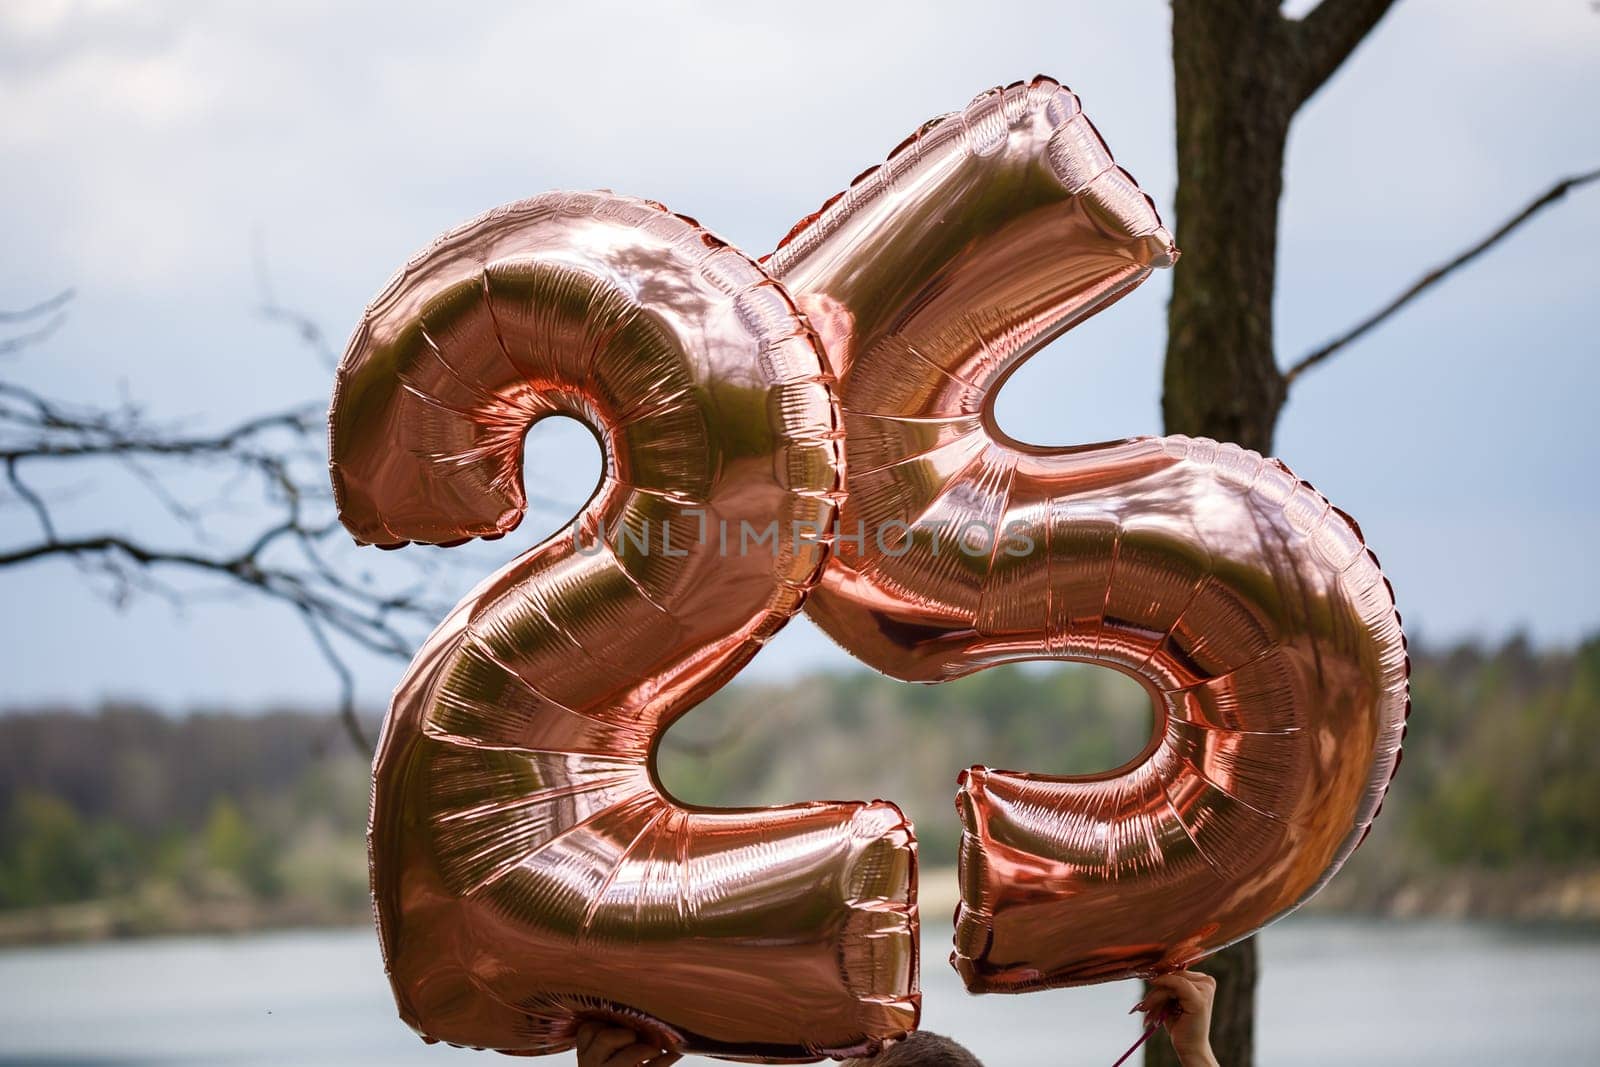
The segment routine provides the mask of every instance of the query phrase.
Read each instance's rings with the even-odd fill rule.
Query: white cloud
[[[1164,206],[1174,183],[1167,4],[818,3],[787,8],[700,2],[444,6],[6,0],[0,7],[0,306],[24,305],[70,283],[81,290],[71,321],[43,356],[7,367],[63,394],[110,396],[121,378],[158,413],[223,418],[326,389],[326,373],[253,315],[252,235],[261,236],[279,293],[339,336],[396,265],[435,233],[494,204],[554,187],[606,186],[659,198],[758,252],[932,114],[957,108],[981,88],[1045,71],[1073,84],[1118,156]],[[1539,524],[1563,547],[1591,535],[1596,504],[1576,494],[1600,459],[1592,434],[1556,448],[1557,428],[1586,425],[1597,390],[1589,250],[1600,243],[1600,191],[1578,193],[1399,322],[1300,386],[1279,438],[1288,460],[1361,518],[1396,577],[1406,615],[1443,637],[1502,618],[1534,621],[1551,638],[1577,634],[1591,617],[1561,598],[1569,578],[1559,554],[1537,551]],[[1286,179],[1278,325],[1288,354],[1323,338],[1473,237],[1557,175],[1600,164],[1600,137],[1587,113],[1600,92],[1600,18],[1584,0],[1510,6],[1496,0],[1406,0],[1296,122]],[[1000,419],[1020,437],[1059,444],[1157,430],[1164,281],[1159,280],[1028,364],[1002,396]],[[164,632],[152,608],[126,624],[73,599],[72,618],[105,652],[95,667],[53,671],[89,693],[163,675],[149,660],[195,641],[200,626]],[[1515,544],[1514,578],[1490,584],[1470,618],[1452,561],[1481,561],[1496,543]],[[25,677],[66,656],[50,633],[31,633],[6,648],[0,674]],[[291,619],[265,641],[280,659],[306,655]],[[186,685],[226,693],[225,661],[207,678],[203,659]],[[65,566],[26,587],[30,597],[75,580]],[[1455,515],[1443,547],[1417,512]],[[392,682],[391,664],[375,664],[366,679],[376,695]],[[796,637],[789,646],[802,661],[821,643]],[[1473,507],[1496,508],[1494,522],[1472,523]]]

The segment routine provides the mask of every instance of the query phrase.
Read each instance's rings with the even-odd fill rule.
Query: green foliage
[[[280,848],[256,823],[246,818],[232,799],[224,797],[214,803],[201,838],[206,863],[212,869],[235,877],[255,895],[269,898],[275,896],[281,887],[276,865]]]
[[[1068,774],[1107,771],[1140,754],[1150,735],[1149,697],[1136,681],[1112,671],[1077,667],[1002,666],[938,686],[909,685],[864,672],[801,679],[785,687],[737,685],[717,695],[668,734],[661,748],[660,773],[666,788],[687,802],[711,805],[767,805],[815,799],[887,798],[899,804],[917,827],[921,859],[928,864],[953,864],[961,834],[953,803],[957,772],[974,764]]]
[[[197,715],[175,719],[139,709],[112,707],[92,716],[60,711],[0,715],[0,910],[119,901],[137,930],[178,926],[213,903],[231,906],[230,921],[260,905],[292,922],[357,917],[364,909],[365,760],[341,747],[327,754],[330,726],[320,715],[281,713],[259,716]]]
[[[1109,670],[1068,665],[1051,668],[1004,666],[939,686],[909,686],[865,673],[803,680],[785,688],[733,686],[687,717],[661,747],[664,784],[685,800],[706,804],[772,804],[811,798],[886,797],[897,801],[917,825],[922,858],[929,864],[954,863],[960,830],[952,803],[955,772],[974,763],[1066,775],[1106,772],[1137,756],[1149,738],[1149,699],[1138,684]],[[1413,700],[1403,765],[1363,859],[1372,877],[1386,864],[1412,868],[1574,868],[1600,863],[1600,643],[1598,636],[1569,651],[1537,654],[1519,637],[1492,651],[1471,646],[1414,655]]]
[[[9,907],[53,900],[81,900],[95,892],[101,880],[92,840],[75,811],[58,798],[29,790],[16,796],[7,814],[0,865],[0,902]]]
[[[1440,863],[1501,868],[1530,864],[1569,866],[1600,861],[1600,770],[1594,759],[1600,751],[1600,639],[1596,637],[1569,654],[1539,657],[1518,639],[1489,655],[1461,649],[1414,679],[1414,706],[1399,789],[1407,805],[1407,841]]]
[[[125,930],[167,929],[212,905],[234,908],[231,921],[359,921],[366,913],[364,841],[368,763],[347,748],[321,713],[164,716],[145,710],[113,706],[93,715],[56,711],[0,714],[0,911],[93,901],[127,902]],[[685,802],[715,806],[879,797],[899,802],[917,825],[923,860],[930,866],[953,863],[960,833],[952,801],[957,771],[974,763],[1062,774],[1103,773],[1139,755],[1150,737],[1149,697],[1137,683],[1108,669],[1033,666],[996,668],[940,686],[909,686],[863,672],[805,678],[784,686],[740,684],[723,691],[673,729],[661,747],[663,783]],[[1600,642],[1599,636],[1570,651],[1542,653],[1515,639],[1492,651],[1469,646],[1414,657],[1412,714],[1403,765],[1374,833],[1339,882],[1372,884],[1444,870],[1586,870],[1600,863]],[[236,919],[246,905],[256,918]]]

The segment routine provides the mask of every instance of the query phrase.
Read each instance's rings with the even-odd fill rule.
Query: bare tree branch
[[[184,456],[233,452],[249,438],[274,429],[284,429],[303,434],[319,429],[323,413],[320,405],[307,405],[252,418],[218,434],[192,437],[167,437],[157,428],[117,424],[113,419],[79,419],[66,414],[38,395],[9,383],[0,382],[0,397],[11,396],[28,400],[40,414],[40,426],[78,433],[82,439],[67,442],[45,441],[0,448],[0,460],[59,459],[117,455]],[[0,409],[0,421],[7,417]]]
[[[337,679],[340,691],[339,718],[351,740],[365,749],[370,743],[355,709],[355,675],[340,649],[357,648],[402,661],[408,659],[420,639],[449,606],[429,598],[441,557],[419,552],[380,567],[381,581],[337,555],[356,550],[336,519],[327,478],[324,405],[311,403],[257,415],[217,431],[195,432],[150,420],[131,399],[107,407],[66,402],[13,381],[0,380],[0,499],[8,495],[34,516],[38,538],[0,546],[0,570],[66,559],[109,584],[108,595],[119,606],[136,593],[155,593],[180,606],[222,595],[264,598],[292,608]],[[137,532],[76,531],[52,508],[65,498],[60,487],[47,491],[32,479],[33,471],[59,469],[130,478],[180,525],[180,538],[165,545]],[[33,344],[60,324],[71,290],[19,311],[0,313],[0,322],[31,323],[49,317],[44,326],[0,341],[0,354]],[[267,286],[264,313],[294,326],[301,341],[325,360],[332,355],[312,320],[276,305]],[[237,511],[219,548],[201,520],[221,505]],[[234,504],[233,495],[250,487],[250,497]]]
[[[1302,19],[1290,23],[1300,66],[1299,100],[1303,102],[1314,94],[1339,68],[1368,35],[1393,4],[1395,0],[1324,0]]]
[[[264,243],[258,235],[254,245],[254,264],[260,299],[259,311],[267,320],[278,322],[291,328],[302,343],[316,353],[322,363],[330,370],[338,365],[338,355],[330,344],[319,323],[307,314],[279,303],[272,283]]]
[[[75,297],[75,289],[68,288],[37,304],[15,311],[0,310],[0,323],[13,323],[26,321],[60,311]]]
[[[65,321],[65,314],[57,314],[39,327],[0,340],[0,356],[11,355],[47,339],[56,332]]]
[[[37,304],[14,311],[0,310],[0,324],[21,324],[48,317],[46,322],[0,340],[0,356],[12,355],[45,340],[56,332],[66,321],[65,306],[75,297],[75,290],[68,288]]]
[[[1354,326],[1303,357],[1284,372],[1283,378],[1286,387],[1292,384],[1302,375],[1381,324],[1423,293],[1500,242],[1544,208],[1561,199],[1572,189],[1600,180],[1600,168],[1561,180],[1484,238],[1448,261],[1430,270],[1390,302]]]
[[[301,615],[315,642],[339,680],[341,693],[339,714],[346,731],[361,751],[369,751],[372,746],[361,723],[355,706],[353,674],[329,639],[322,625],[314,614],[301,607]]]
[[[23,500],[34,513],[44,535],[50,543],[58,539],[55,526],[43,499],[23,481],[17,469],[17,460],[13,457],[8,457],[6,463],[7,478],[19,498]]]
[[[0,568],[12,567],[57,557],[90,558],[113,568],[120,558],[145,567],[172,567],[227,579],[290,604],[371,651],[400,658],[410,656],[412,639],[393,622],[396,614],[434,614],[393,598],[375,596],[347,585],[330,589],[289,567],[266,563],[261,556],[271,543],[296,531],[285,525],[268,530],[247,551],[231,556],[210,556],[189,551],[153,548],[127,537],[111,534],[65,540],[46,540],[0,552]]]

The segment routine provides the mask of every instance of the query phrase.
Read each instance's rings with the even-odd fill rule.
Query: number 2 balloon
[[[954,963],[973,991],[1016,991],[1158,973],[1186,965],[1282,916],[1328,880],[1365,834],[1397,763],[1407,704],[1407,659],[1391,592],[1353,522],[1278,462],[1230,445],[1169,436],[1049,451],[1010,440],[994,425],[993,400],[1004,378],[1049,340],[1123,295],[1177,255],[1149,200],[1112,158],[1070,91],[1044,77],[981,95],[963,111],[929,123],[757,263],[661,205],[607,194],[550,194],[496,210],[440,239],[405,267],[364,314],[340,367],[330,416],[331,472],[341,519],[359,540],[387,547],[505,535],[523,515],[522,440],[534,421],[559,413],[587,422],[604,446],[603,481],[570,528],[518,556],[470,593],[424,644],[395,693],[375,762],[370,838],[373,896],[384,957],[402,1017],[427,1038],[528,1054],[567,1050],[582,1019],[619,1020],[672,1050],[782,1062],[871,1052],[918,1024],[915,837],[898,808],[882,801],[714,811],[681,805],[656,782],[652,752],[667,727],[730,679],[801,606],[853,655],[898,678],[935,683],[1013,659],[1079,659],[1131,673],[1150,691],[1156,727],[1146,751],[1124,768],[1086,779],[970,768],[957,796],[964,827]]]

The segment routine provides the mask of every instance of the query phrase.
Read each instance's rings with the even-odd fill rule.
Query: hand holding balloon
[[[1164,1026],[1183,1067],[1218,1067],[1210,1043],[1211,1020],[1217,981],[1210,975],[1193,971],[1184,971],[1158,976],[1149,980],[1146,996],[1132,1010],[1144,1013],[1147,1027]]]
[[[577,1067],[670,1067],[681,1059],[681,1055],[661,1048],[643,1040],[633,1031],[624,1027],[608,1027],[592,1021],[579,1026],[576,1036]]]

